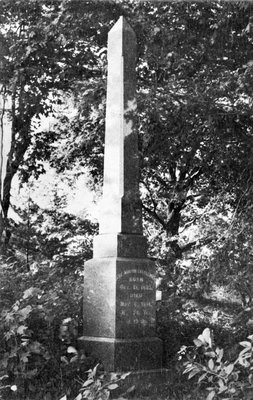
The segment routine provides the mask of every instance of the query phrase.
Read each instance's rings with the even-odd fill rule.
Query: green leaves
[[[71,353],[69,354],[73,353],[76,354],[79,353],[77,351],[73,346],[69,346],[67,349],[67,353]]]
[[[27,326],[23,325],[20,325],[17,330],[17,334],[22,335],[20,336],[24,335],[24,332],[28,329]]]
[[[43,377],[39,374],[42,368],[46,377],[46,382],[51,384],[50,389],[57,399],[59,393],[57,386],[59,369],[62,374],[74,375],[77,368],[86,364],[86,358],[78,354],[74,346],[78,334],[77,330],[80,307],[79,301],[82,295],[81,278],[72,271],[69,276],[69,271],[59,272],[59,264],[48,263],[44,261],[39,266],[38,270],[27,272],[17,262],[12,266],[11,262],[6,269],[2,266],[1,272],[4,273],[5,280],[1,280],[1,284],[5,283],[5,287],[0,296],[0,303],[4,305],[0,317],[0,330],[2,338],[2,345],[0,351],[0,370],[4,369],[14,376],[12,383],[17,385],[18,396],[23,396],[25,384],[29,386],[29,394],[36,400],[36,395],[33,388],[40,384],[40,395],[49,389],[44,384]],[[6,297],[8,293],[9,302],[2,302],[2,296]],[[61,324],[65,324],[65,331],[60,330]],[[17,301],[12,301],[11,292]],[[61,362],[65,356],[66,362]],[[7,281],[11,287],[6,286]]]
[[[122,380],[126,379],[126,377],[130,375],[130,372],[124,373],[100,373],[99,370],[100,366],[98,363],[94,368],[88,371],[88,376],[87,380],[83,383],[79,395],[74,400],[82,400],[80,399],[89,400],[107,400],[110,396],[110,392],[118,388]],[[133,387],[129,388],[129,394],[133,389]]]
[[[23,295],[23,299],[28,299],[30,297],[35,295],[36,296],[41,295],[42,292],[41,289],[40,289],[36,287],[31,287],[25,290]]]
[[[26,320],[30,313],[31,313],[32,309],[33,308],[29,305],[28,305],[22,309],[19,310],[19,313],[21,317],[21,320]]]
[[[202,343],[202,345],[206,346],[206,345],[211,348],[212,348],[212,345],[211,332],[209,328],[205,328],[201,335],[198,336],[198,340]]]
[[[212,390],[212,392],[211,390],[206,399],[207,400],[213,400],[215,396],[215,391]]]
[[[184,364],[185,368],[183,372],[188,374],[188,378],[190,379],[199,374],[198,385],[204,385],[209,393],[208,394],[206,400],[215,398],[225,400],[236,398],[249,388],[248,383],[252,385],[252,374],[253,368],[252,349],[253,335],[248,336],[248,340],[240,342],[240,345],[245,348],[240,352],[238,357],[234,362],[223,360],[224,350],[218,348],[214,349],[211,339],[211,332],[207,327],[203,332],[194,342],[196,349],[194,354],[190,353],[187,355],[188,359]],[[244,367],[248,382],[246,382],[243,373],[242,375],[240,366]]]
[[[240,345],[244,347],[244,348],[239,354],[238,360],[239,364],[246,368],[250,368],[251,371],[253,371],[253,360],[252,358],[253,354],[253,350],[252,346],[253,342],[253,335],[249,335],[251,336],[248,336],[249,341],[243,341],[239,343]],[[251,380],[251,376],[249,379]]]

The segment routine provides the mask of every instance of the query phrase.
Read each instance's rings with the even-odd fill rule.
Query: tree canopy
[[[24,182],[43,173],[46,161],[59,172],[71,170],[75,166],[77,175],[85,165],[89,170],[91,186],[97,191],[102,181],[106,79],[106,56],[107,32],[120,15],[126,16],[136,33],[138,42],[137,83],[139,149],[141,161],[141,192],[146,221],[154,225],[163,238],[161,243],[152,250],[152,254],[160,257],[158,248],[168,249],[169,263],[181,258],[194,246],[212,243],[224,237],[222,228],[220,234],[204,228],[202,223],[212,225],[211,204],[218,204],[214,212],[218,222],[220,213],[229,225],[233,213],[248,218],[247,210],[251,207],[252,167],[253,158],[252,151],[252,4],[243,2],[184,2],[154,3],[129,1],[92,3],[75,1],[50,2],[20,1],[1,3],[1,42],[3,46],[1,65],[2,93],[11,99],[10,111],[12,128],[11,145],[1,192],[1,209],[7,243],[10,235],[8,215],[12,180],[17,171]],[[69,95],[74,99],[76,112],[74,116],[64,115],[58,116],[58,123],[49,131],[35,131],[35,116],[55,114],[56,104],[62,103]],[[196,233],[191,240],[187,232],[194,227]]]
[[[98,192],[102,182],[106,81],[106,57],[107,33],[121,14],[128,19],[136,33],[138,42],[137,75],[138,130],[141,165],[141,191],[145,220],[153,233],[150,237],[152,255],[167,265],[185,257],[191,249],[226,240],[232,218],[248,221],[248,211],[251,206],[252,176],[252,43],[253,37],[252,4],[243,2],[159,2],[155,3],[130,1],[110,2],[82,2],[71,0],[59,2],[19,1],[1,3],[3,56],[1,63],[2,93],[11,97],[11,110],[12,138],[1,195],[2,218],[7,243],[10,235],[8,215],[12,178],[19,172],[21,181],[26,182],[33,176],[37,177],[44,172],[44,163],[49,162],[50,166],[63,173],[75,167],[76,175],[81,174],[84,166],[89,170],[91,187]],[[56,125],[48,131],[36,131],[35,116],[56,114],[57,104],[61,104],[69,96],[74,99],[75,115],[61,114]],[[213,229],[217,222],[219,229]]]

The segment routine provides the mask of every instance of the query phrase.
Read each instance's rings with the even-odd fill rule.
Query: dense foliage
[[[219,399],[223,400],[230,399],[248,399],[252,398],[252,347],[253,335],[248,336],[247,339],[239,343],[241,347],[236,357],[232,360],[224,353],[224,349],[216,347],[210,329],[206,328],[198,338],[194,340],[194,347],[182,348],[179,353],[179,356],[186,355],[187,359],[184,364],[185,368],[184,373],[188,374],[189,379],[198,377],[198,386],[205,386],[207,394],[206,400],[214,400]]]
[[[73,191],[75,179],[88,170],[90,187],[99,195],[102,181],[105,110],[107,33],[120,15],[124,15],[135,29],[138,44],[137,75],[138,130],[141,165],[140,178],[145,230],[150,244],[150,256],[156,260],[164,300],[159,308],[159,332],[170,345],[166,352],[171,356],[184,340],[188,343],[196,335],[195,328],[213,325],[222,340],[231,342],[252,331],[252,194],[253,138],[252,131],[253,35],[252,4],[245,2],[159,2],[113,1],[109,2],[16,0],[0,2],[0,44],[2,49],[0,63],[1,94],[8,100],[10,107],[1,111],[11,117],[11,146],[4,175],[0,181],[1,219],[1,287],[0,302],[2,310],[0,325],[2,339],[0,371],[7,375],[5,387],[9,397],[9,385],[17,385],[21,398],[34,398],[37,385],[42,386],[37,398],[49,399],[77,388],[69,382],[79,369],[90,367],[88,359],[71,352],[81,331],[80,304],[82,293],[82,264],[92,253],[92,239],[97,227],[85,216],[70,215],[66,207],[66,197],[55,190],[50,206],[43,207],[34,200],[32,182],[52,167]],[[18,173],[21,186],[30,187],[31,196],[16,205],[11,196],[13,179]],[[55,116],[55,122],[48,130],[41,128],[41,117]],[[19,218],[16,222],[8,215],[11,204]]]

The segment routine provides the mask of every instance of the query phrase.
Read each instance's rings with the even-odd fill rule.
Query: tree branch
[[[160,223],[164,229],[165,231],[166,229],[166,224],[164,220],[159,216],[155,209],[155,208],[152,210],[148,207],[142,202],[142,206],[143,208],[148,214],[156,219],[156,221]]]
[[[216,235],[212,235],[204,238],[199,239],[188,243],[184,246],[181,247],[181,249],[182,253],[183,253],[190,250],[191,248],[195,246],[196,247],[200,247],[207,244],[213,242],[211,241],[217,240],[217,236]]]

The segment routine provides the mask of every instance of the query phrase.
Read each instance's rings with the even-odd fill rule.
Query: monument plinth
[[[99,223],[99,235],[94,238],[93,258],[85,263],[84,274],[84,335],[80,340],[87,354],[93,355],[102,362],[107,370],[115,371],[154,370],[162,367],[162,342],[156,336],[155,266],[147,257],[147,242],[142,233],[142,216],[139,192],[139,173],[138,138],[135,123],[136,111],[135,88],[136,37],[134,31],[122,16],[109,32],[108,39],[108,68],[106,122],[105,140],[103,197],[101,203],[101,213]]]

